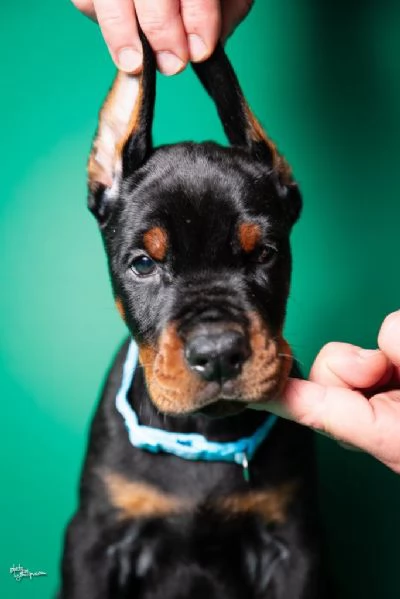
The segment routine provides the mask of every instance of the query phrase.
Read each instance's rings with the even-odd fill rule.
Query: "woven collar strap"
[[[133,380],[138,361],[138,345],[131,339],[123,368],[121,385],[116,396],[116,408],[123,418],[131,444],[135,447],[153,453],[168,453],[187,460],[202,461],[219,461],[232,462],[242,466],[247,480],[248,465],[259,447],[268,436],[277,420],[276,416],[268,415],[264,423],[249,437],[245,437],[232,442],[211,442],[201,435],[196,433],[177,433],[147,426],[140,424],[136,413],[128,402],[127,396]]]

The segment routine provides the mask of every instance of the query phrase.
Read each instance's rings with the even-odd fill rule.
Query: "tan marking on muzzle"
[[[288,508],[293,501],[297,484],[293,482],[288,482],[274,489],[262,490],[256,490],[245,493],[238,493],[222,499],[219,504],[222,509],[230,515],[253,514],[260,515],[266,522],[271,523],[283,524],[287,520]]]
[[[198,396],[207,384],[196,374],[190,370],[185,360],[183,343],[177,334],[175,324],[169,324],[160,337],[157,349],[148,345],[139,346],[139,359],[144,369],[147,386],[153,403],[162,411],[168,413],[183,413],[195,410]]]
[[[117,297],[115,300],[115,305],[122,319],[123,320],[125,321],[126,320],[126,316],[124,308],[122,302],[121,298]]]
[[[160,227],[154,227],[146,232],[143,236],[143,240],[144,246],[147,251],[152,258],[159,261],[163,260],[166,256],[168,243],[168,239],[166,231]]]
[[[119,519],[131,518],[162,517],[187,511],[192,507],[192,503],[188,500],[171,494],[165,493],[154,486],[147,483],[136,481],[131,481],[120,474],[110,472],[103,475],[104,480],[109,498],[113,506],[119,510]]]
[[[256,223],[243,223],[239,225],[239,240],[241,248],[247,253],[251,252],[255,249],[261,238],[261,227]]]
[[[248,402],[266,401],[278,397],[286,383],[292,364],[292,355],[290,347],[281,334],[273,338],[258,314],[253,313],[249,315],[250,324],[249,339],[252,352],[250,359],[244,365],[238,383],[242,400]]]

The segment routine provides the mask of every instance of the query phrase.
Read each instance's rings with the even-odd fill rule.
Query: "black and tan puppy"
[[[328,596],[321,573],[315,504],[315,475],[311,432],[247,407],[279,395],[292,368],[291,350],[282,336],[291,269],[289,233],[301,210],[301,197],[289,169],[252,114],[243,97],[235,75],[221,46],[207,62],[194,66],[197,75],[214,100],[231,146],[188,143],[152,148],[151,131],[155,91],[155,63],[150,48],[144,39],[144,72],[140,78],[119,73],[102,110],[89,165],[90,207],[99,223],[105,245],[116,304],[137,345],[124,343],[111,369],[93,424],[81,484],[79,509],[68,527],[62,567],[61,599],[320,599]]]

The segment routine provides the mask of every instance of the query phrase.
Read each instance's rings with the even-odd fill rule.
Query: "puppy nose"
[[[204,379],[208,381],[225,381],[236,377],[241,371],[243,364],[250,354],[249,346],[244,336],[240,333],[236,331],[227,331],[220,334],[208,335],[198,335],[189,340],[186,346],[185,353],[188,364],[194,370]]]

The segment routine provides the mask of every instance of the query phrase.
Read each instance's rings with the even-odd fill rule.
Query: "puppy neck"
[[[160,413],[151,400],[146,385],[142,367],[138,365],[133,382],[127,396],[129,403],[136,413],[141,424],[173,432],[190,433],[197,433],[203,435],[207,440],[222,442],[234,441],[240,438],[250,436],[257,430],[265,420],[265,412],[246,409],[238,414],[226,417],[212,418],[200,413],[178,416],[171,416]]]

